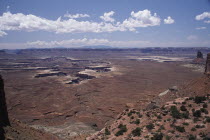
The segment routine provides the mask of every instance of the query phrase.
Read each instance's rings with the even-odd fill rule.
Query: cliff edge
[[[4,82],[1,75],[0,76],[0,137],[3,138],[4,138],[4,132],[3,127],[10,126],[10,123],[8,115],[6,101],[4,87]]]

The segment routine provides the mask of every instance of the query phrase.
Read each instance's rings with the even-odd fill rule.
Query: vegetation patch
[[[145,127],[149,130],[155,129],[154,128],[154,124],[152,123],[149,124]]]
[[[163,138],[163,134],[161,133],[155,133],[153,137],[152,136],[151,140],[162,140]]]
[[[127,128],[126,125],[124,125],[120,124],[118,127],[120,130],[114,135],[118,136],[123,135],[124,132],[127,132]]]
[[[135,120],[137,121],[133,122],[138,125],[139,123],[140,125],[140,120],[138,119]]]
[[[185,128],[180,126],[175,126],[176,130],[180,132],[185,132]]]
[[[109,128],[105,128],[105,135],[110,135],[111,134],[109,130],[107,129]]]
[[[206,97],[204,96],[196,96],[194,99],[195,103],[199,104],[200,103],[201,103],[206,100]]]
[[[193,112],[193,116],[196,117],[201,117],[201,111],[199,110],[197,110]]]
[[[170,110],[171,114],[172,117],[175,118],[180,119],[181,117],[181,115],[176,106],[171,106]]]
[[[132,131],[132,135],[135,137],[136,136],[140,136],[141,134],[141,129],[142,128],[138,127]]]

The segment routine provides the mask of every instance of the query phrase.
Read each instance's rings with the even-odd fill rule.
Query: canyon
[[[184,86],[191,81],[194,85],[193,80],[203,76],[204,71],[198,70],[198,66],[205,69],[205,64],[201,63],[194,63],[193,61],[196,56],[197,50],[191,51],[183,51],[178,50],[178,54],[176,49],[172,51],[174,53],[165,53],[165,50],[148,50],[149,52],[145,53],[145,50],[88,50],[64,50],[60,49],[51,50],[39,49],[37,50],[21,50],[14,54],[3,53],[0,57],[0,72],[5,82],[5,88],[7,103],[7,108],[9,116],[27,125],[32,131],[38,135],[35,131],[41,131],[47,135],[46,138],[50,136],[63,139],[81,139],[100,130],[105,126],[112,123],[123,110],[132,108],[139,109],[143,109],[149,105],[153,100],[160,104],[166,102],[164,99],[171,99],[183,95],[190,89]],[[184,90],[178,94],[174,94],[174,96],[169,96],[169,92],[163,96],[168,98],[156,98],[161,93],[169,89],[171,93],[175,86]],[[202,50],[205,56],[208,51]],[[210,70],[207,67],[205,74]],[[185,67],[190,64],[192,67]],[[204,77],[199,80],[202,81]]]

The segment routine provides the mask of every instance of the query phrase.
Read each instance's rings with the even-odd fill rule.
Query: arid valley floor
[[[111,123],[123,110],[135,107],[137,109],[143,109],[161,93],[174,86],[178,87],[194,79],[201,77],[204,71],[204,64],[198,64],[192,63],[196,56],[197,50],[174,50],[166,52],[160,49],[145,53],[144,50],[90,50],[42,49],[26,50],[21,50],[17,52],[0,52],[0,73],[4,79],[8,111],[10,118],[14,118],[36,129],[43,130],[60,138],[67,139],[74,139],[87,136],[103,128],[107,124]],[[203,50],[205,56],[209,50]]]

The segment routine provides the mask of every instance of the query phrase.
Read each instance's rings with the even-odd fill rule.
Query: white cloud
[[[205,20],[204,23],[206,23],[210,24],[210,20]]]
[[[186,38],[189,40],[197,40],[199,38],[195,35],[191,35]]]
[[[99,17],[106,22],[114,22],[115,20],[115,19],[111,17],[113,16],[115,12],[113,11],[111,11],[109,12],[103,14],[105,15]]]
[[[114,24],[114,20],[111,16],[115,13],[113,11],[106,13],[105,12],[103,17],[104,21],[103,22],[85,21],[79,21],[73,18],[88,16],[84,14],[68,15],[68,16],[72,18],[66,19],[62,19],[60,16],[57,20],[52,20],[36,16],[31,14],[27,15],[20,13],[13,14],[9,12],[5,12],[1,17],[0,15],[0,30],[2,35],[6,35],[6,31],[25,31],[29,32],[36,31],[44,31],[58,33],[79,33],[90,32],[99,33],[104,32],[125,31],[136,31],[136,28],[143,27],[156,26],[160,25],[160,23],[161,19],[160,19],[155,12],[152,16],[152,14],[149,10],[145,10],[136,12],[136,13],[132,11],[130,17],[126,19],[121,22],[115,22]]]
[[[90,17],[90,15],[86,14],[76,14],[72,15],[67,12],[64,16],[65,17],[73,19],[79,18]]]
[[[201,14],[196,16],[195,19],[198,20],[202,20],[206,18],[210,18],[210,12],[204,12]]]
[[[210,18],[210,12],[204,12],[201,14],[196,16],[195,19],[198,20],[203,20],[207,18]],[[210,24],[210,20],[205,20],[204,23]]]
[[[102,22],[101,23],[86,21],[78,21],[74,19],[62,20],[60,16],[57,20],[51,20],[43,18],[34,15],[28,14],[30,15],[25,15],[21,13],[13,14],[9,12],[7,12],[0,16],[0,31],[18,30],[31,32],[32,31],[45,31],[59,33],[68,33],[87,32],[96,32],[94,33],[102,32],[106,32],[119,30],[114,25],[110,25]]]
[[[131,31],[135,31],[136,30],[135,28],[139,27],[143,27],[156,26],[160,25],[160,23],[161,19],[158,17],[156,13],[155,12],[153,16],[150,11],[146,9],[146,10],[136,12],[136,14],[133,10],[131,13],[131,17],[123,21],[124,22],[120,25],[126,28]]]
[[[164,20],[164,24],[173,24],[175,22],[174,19],[172,19],[169,15],[166,20],[165,18]]]
[[[205,27],[198,27],[195,29],[199,30],[203,30],[207,28]]]
[[[5,32],[0,30],[0,37],[7,35],[7,33]]]

